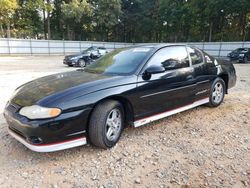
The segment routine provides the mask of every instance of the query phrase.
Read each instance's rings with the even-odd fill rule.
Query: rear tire
[[[220,78],[217,78],[213,83],[210,91],[209,102],[207,105],[207,106],[212,107],[216,107],[218,106],[223,102],[225,94],[226,86],[224,80]]]
[[[123,107],[118,101],[110,100],[106,100],[95,107],[92,113],[89,124],[89,138],[91,143],[96,146],[102,148],[107,149],[112,147],[116,145],[116,144],[119,140],[124,127],[124,112]]]
[[[248,63],[248,59],[246,55],[243,60],[243,63]]]

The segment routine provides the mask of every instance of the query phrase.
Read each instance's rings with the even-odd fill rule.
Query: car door
[[[99,56],[99,52],[98,48],[94,47],[96,48],[93,48],[92,52],[91,50],[91,58],[93,59],[97,59]]]
[[[210,55],[205,54],[200,50],[196,48],[187,46],[187,48],[191,61],[194,73],[193,75],[196,83],[195,92],[195,96],[194,100],[197,101],[207,98],[208,98],[212,82],[217,76],[217,69],[214,63],[215,59],[211,59]]]
[[[99,53],[98,54],[99,57],[105,55],[106,53],[106,49],[103,47],[99,47],[98,50]]]
[[[163,48],[159,50],[152,56],[148,62],[144,67],[138,77],[137,92],[137,98],[135,106],[135,119],[139,119],[159,113],[170,110],[178,108],[189,104],[193,102],[194,93],[195,87],[195,81],[193,75],[193,67],[190,66],[190,59],[188,55],[187,50],[185,46],[169,46]],[[164,67],[165,71],[161,73],[156,74],[152,74],[149,78],[145,78],[145,71],[152,66],[160,66]]]

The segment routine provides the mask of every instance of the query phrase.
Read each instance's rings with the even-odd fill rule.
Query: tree
[[[52,5],[51,0],[46,0],[45,7],[46,12],[47,10],[47,24],[48,38],[50,41],[51,37],[51,30],[50,19],[51,13],[53,9]]]
[[[10,26],[13,16],[13,15],[18,7],[17,1],[15,0],[1,0],[0,3],[0,25],[2,36],[4,32],[3,29],[3,25],[6,25],[7,27],[7,37],[10,38]]]
[[[136,42],[161,42],[210,41],[231,41],[250,40],[250,5],[249,0],[52,0],[51,0],[0,0],[0,32],[4,37],[3,30],[8,30],[8,38],[10,35],[10,26],[12,36],[26,38],[64,39],[77,40],[92,40],[111,41]]]
[[[15,37],[30,38],[39,38],[39,34],[41,33],[42,29],[42,22],[38,8],[39,8],[37,1],[33,0],[19,0],[18,3],[18,8],[17,8],[13,17],[14,18],[13,21],[15,27],[15,31],[18,31],[14,33],[13,33]]]
[[[53,7],[53,11],[51,13],[51,32],[52,30],[51,37],[54,39],[60,39],[64,38],[64,34],[63,27],[64,21],[62,17],[63,17],[62,12],[62,6],[63,2],[68,2],[64,0],[54,0],[53,2],[54,6]]]
[[[67,3],[67,4],[63,2],[62,7],[62,13],[65,26],[66,24],[68,39],[73,39],[75,38],[75,34],[74,29],[72,32],[71,28],[79,28],[79,25],[81,28],[81,23],[83,24],[85,18],[91,15],[92,13],[92,8],[90,4],[85,0],[72,0],[71,2]]]
[[[112,35],[112,28],[118,24],[119,23],[119,19],[122,13],[121,8],[121,1],[119,0],[95,0],[97,1],[92,1],[92,2],[94,9],[94,16],[93,14],[94,21],[96,24],[96,29],[101,31],[101,38],[99,38],[99,40],[104,41],[104,40],[109,41],[110,35]]]

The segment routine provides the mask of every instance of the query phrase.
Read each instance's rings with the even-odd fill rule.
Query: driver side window
[[[169,46],[171,47],[166,47],[157,51],[149,61],[147,67],[149,67],[153,65],[163,66],[165,69],[166,70],[173,70],[175,69],[189,67],[189,59],[187,51],[185,46]]]

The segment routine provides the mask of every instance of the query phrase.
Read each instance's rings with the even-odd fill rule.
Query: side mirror
[[[154,74],[162,73],[165,72],[165,68],[161,66],[153,65],[149,67],[145,70],[145,73],[149,75]]]

